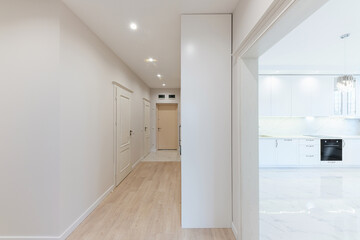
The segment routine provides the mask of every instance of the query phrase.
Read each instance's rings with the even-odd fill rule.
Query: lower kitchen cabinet
[[[318,139],[300,139],[299,142],[299,165],[302,166],[316,166],[320,165],[320,140]]]
[[[355,166],[360,166],[360,139],[343,139],[343,165]]]
[[[269,138],[259,139],[259,166],[262,167],[267,167],[276,165],[275,162],[276,162],[275,157],[276,140],[274,139]]]
[[[277,139],[276,142],[276,147],[275,151],[276,157],[276,165],[283,166],[295,166],[299,165],[299,144],[298,139]]]
[[[279,139],[265,138],[259,140],[259,163],[260,167],[280,167],[278,166],[288,167],[295,166],[299,164],[299,144],[298,139]]]

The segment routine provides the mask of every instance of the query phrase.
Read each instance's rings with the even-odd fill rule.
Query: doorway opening
[[[178,150],[179,145],[178,110],[178,104],[156,104],[157,110],[157,150]]]

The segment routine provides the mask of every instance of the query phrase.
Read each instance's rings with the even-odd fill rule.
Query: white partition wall
[[[231,228],[231,14],[215,14],[213,15],[183,15],[181,22],[181,80],[182,149],[182,228]]]

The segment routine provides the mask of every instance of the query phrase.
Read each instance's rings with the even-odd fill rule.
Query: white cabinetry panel
[[[299,144],[297,139],[277,139],[276,150],[276,163],[277,165],[286,166],[295,166],[299,164]]]
[[[275,155],[276,141],[275,139],[260,139],[259,142],[259,163],[260,167],[271,166],[276,165]]]
[[[330,116],[334,115],[334,78],[330,76],[318,76],[314,77],[298,76],[259,76],[259,116],[293,116],[297,117],[316,116]]]
[[[312,107],[313,105],[312,112],[312,116],[330,116],[334,115],[334,82],[332,77],[318,77],[314,79],[313,90],[312,103],[313,101]]]
[[[360,165],[360,139],[343,139],[343,164],[346,165]]]
[[[299,164],[302,166],[316,166],[320,165],[320,143],[319,139],[301,139],[299,142]]]
[[[259,116],[271,116],[271,105],[272,107],[271,101],[271,97],[272,83],[271,78],[261,77],[259,77]]]
[[[312,108],[313,102],[313,92],[314,79],[312,78],[303,78],[301,79],[297,78],[293,78],[292,81],[293,85],[292,86],[292,116],[313,116]]]
[[[283,78],[274,78],[272,81],[272,92],[271,96],[272,112],[272,116],[291,116],[292,114],[292,95],[291,91],[292,87],[292,83],[291,79]]]

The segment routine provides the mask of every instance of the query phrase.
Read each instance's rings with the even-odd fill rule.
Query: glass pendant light
[[[354,90],[355,86],[356,80],[353,75],[347,74],[346,73],[346,39],[350,37],[350,33],[346,33],[339,37],[344,41],[344,75],[341,76],[336,78],[336,87],[339,91],[344,92],[349,92]]]

